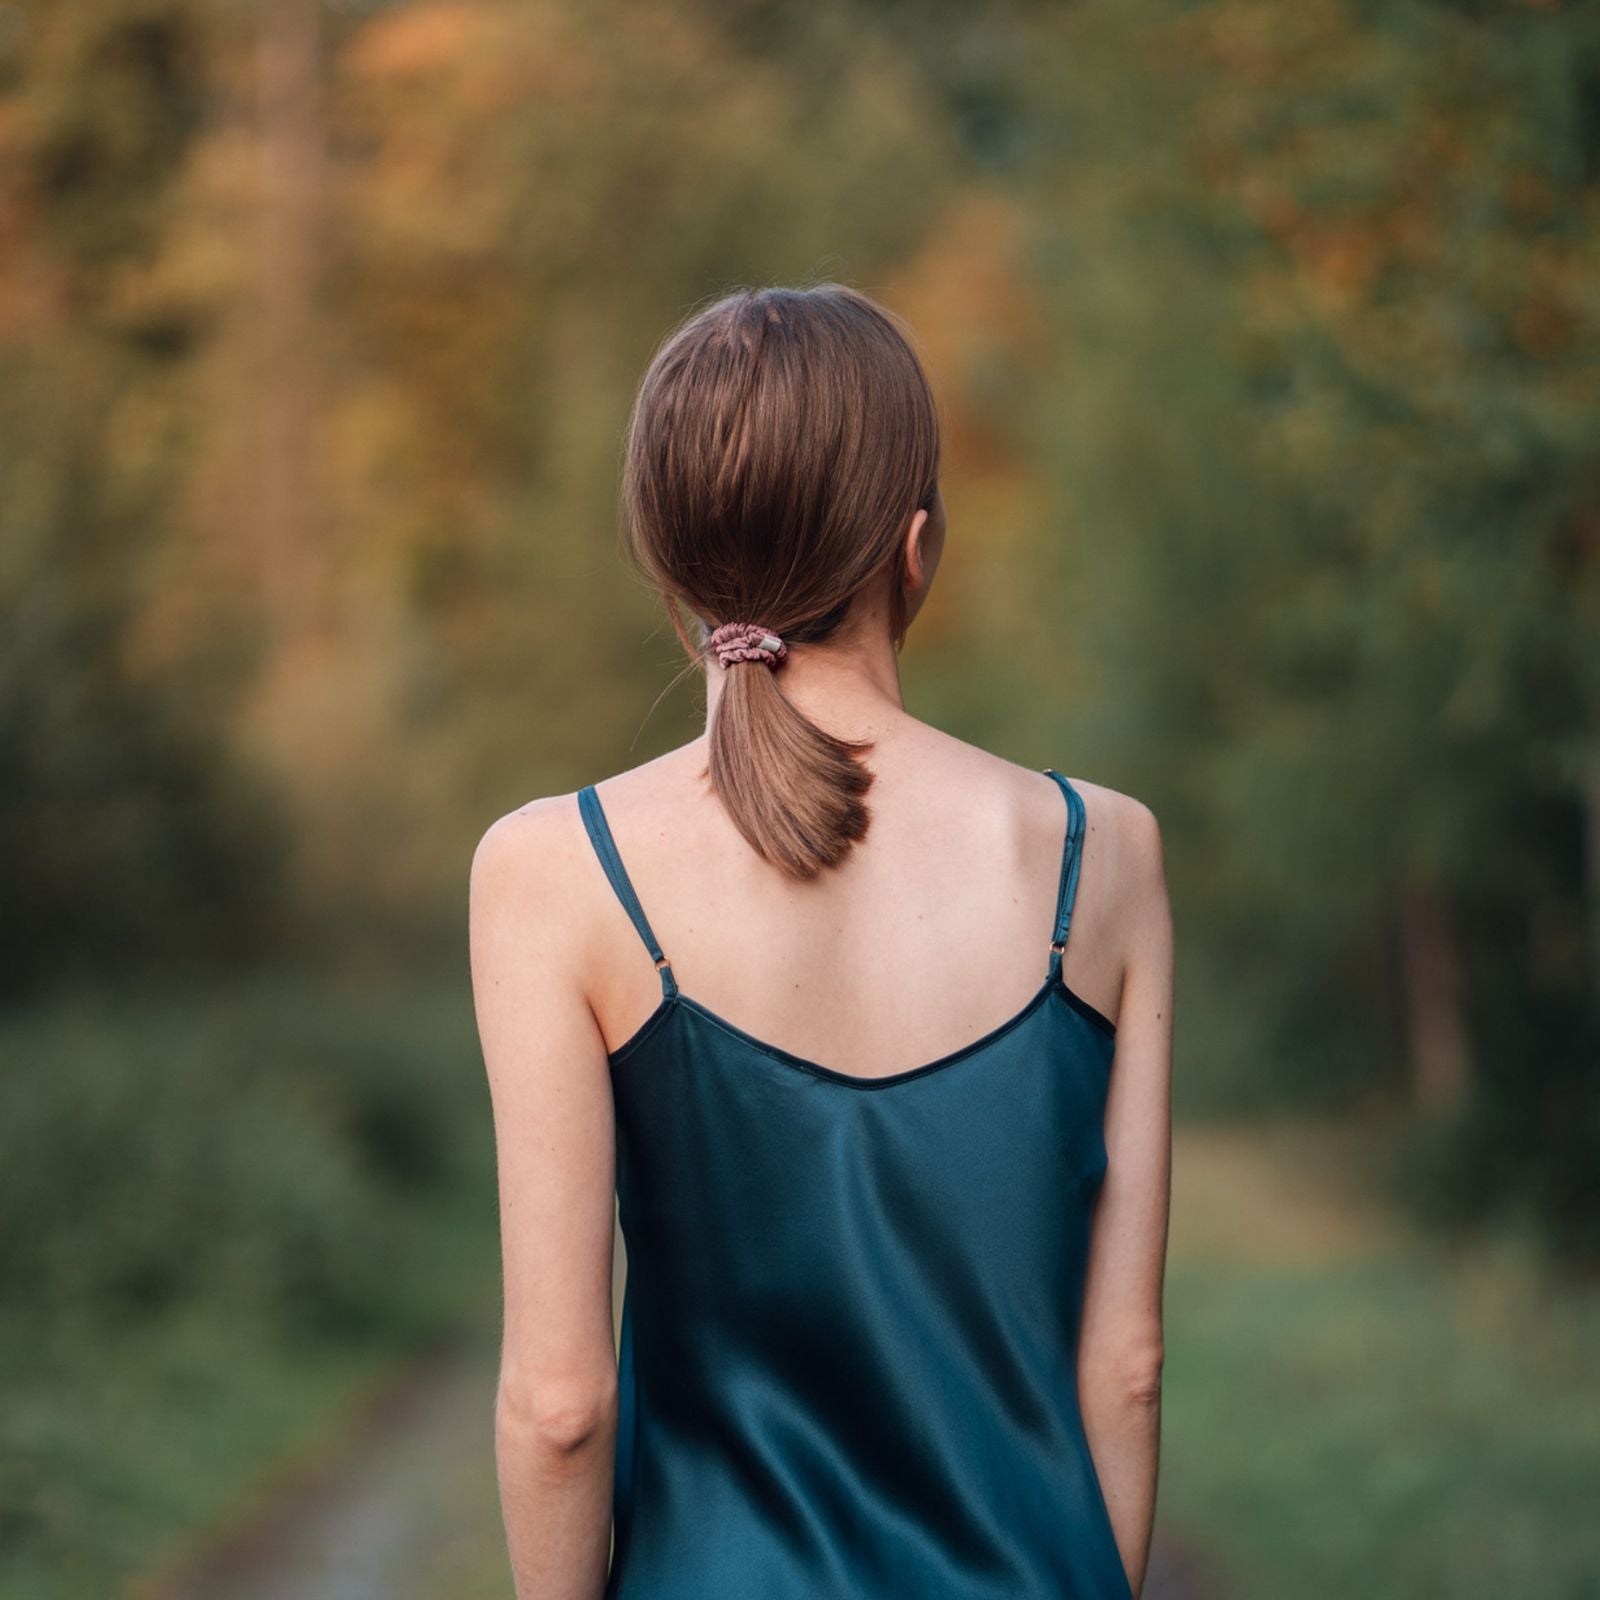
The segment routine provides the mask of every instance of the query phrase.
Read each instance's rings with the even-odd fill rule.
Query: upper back
[[[862,1078],[893,1076],[962,1048],[1013,1016],[1036,994],[1049,966],[1069,817],[1061,787],[1042,771],[1021,767],[908,718],[872,756],[871,827],[841,866],[803,883],[787,877],[755,855],[709,791],[701,739],[596,786],[598,823],[671,971],[664,981],[590,849],[580,848],[586,989],[609,1051],[630,1039],[662,1000],[663,981],[758,1038],[798,1057]],[[1117,883],[1129,869],[1127,812],[1139,804],[1097,785],[1072,780],[1085,810],[1071,926],[1059,973],[1069,991],[1107,1019],[1116,1018],[1126,959]]]

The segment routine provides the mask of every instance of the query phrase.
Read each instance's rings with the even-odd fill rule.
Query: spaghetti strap
[[[1061,864],[1055,925],[1047,974],[1048,982],[1060,981],[1063,956],[1069,933],[1082,858],[1082,842],[1085,829],[1085,808],[1077,791],[1063,775],[1054,769],[1045,767],[1044,772],[1052,778],[1062,790],[1067,803],[1067,824]]]
[[[588,835],[607,877],[655,963],[661,976],[663,996],[670,997],[677,992],[675,976],[651,928],[621,860],[595,788],[591,784],[578,791],[579,809]]]

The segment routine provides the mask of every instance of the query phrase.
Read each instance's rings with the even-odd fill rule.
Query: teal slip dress
[[[661,975],[660,1004],[609,1059],[615,1106],[617,1197],[628,1262],[620,1332],[613,1555],[604,1600],[1132,1600],[1079,1410],[1075,1370],[1090,1222],[1106,1165],[1103,1119],[1116,1026],[1064,984],[1061,972],[1081,863],[1085,807],[1066,777],[1045,768],[1065,794],[1067,818],[1054,931],[1042,985],[1017,1013],[974,1041],[922,1065],[871,1078],[832,1069],[759,1039],[681,991],[629,880],[593,786],[578,793],[581,815],[600,862]]]

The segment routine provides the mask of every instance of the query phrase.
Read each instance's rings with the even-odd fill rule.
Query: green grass
[[[1160,1517],[1212,1559],[1227,1597],[1496,1600],[1525,1595],[1561,1600],[1600,1596],[1600,1387],[1594,1380],[1594,1352],[1600,1349],[1600,1289],[1550,1281],[1533,1253],[1512,1238],[1449,1249],[1402,1228],[1365,1199],[1359,1133],[1289,1129],[1182,1134],[1175,1149],[1173,1230],[1166,1300],[1167,1345]]]
[[[69,1600],[110,1592],[166,1544],[191,1529],[225,1517],[265,1460],[308,1446],[344,1398],[379,1369],[386,1351],[376,1344],[311,1351],[287,1351],[279,1345],[200,1318],[173,1321],[116,1344],[54,1346],[44,1353],[8,1337],[5,1344],[7,1501],[14,1532],[0,1561],[0,1592],[17,1600]]]
[[[267,974],[206,995],[64,1000],[0,1022],[0,1165],[5,1237],[0,1246],[0,1592],[10,1600],[67,1600],[119,1592],[132,1575],[180,1555],[197,1532],[247,1516],[276,1468],[335,1434],[340,1417],[392,1368],[492,1293],[498,1282],[491,1125],[466,986],[353,988]]]

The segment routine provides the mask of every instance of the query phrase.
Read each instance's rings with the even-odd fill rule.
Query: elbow
[[[1114,1350],[1091,1356],[1080,1366],[1085,1405],[1132,1414],[1158,1410],[1161,1402],[1164,1353],[1160,1337],[1149,1336],[1136,1340],[1125,1341]]]
[[[1121,1378],[1120,1392],[1124,1403],[1132,1410],[1154,1410],[1159,1408],[1162,1392],[1162,1354],[1158,1351],[1129,1364]]]
[[[612,1436],[617,1417],[618,1396],[615,1381],[560,1387],[524,1389],[502,1381],[497,1393],[495,1409],[496,1432],[502,1440],[537,1450],[540,1454],[558,1460],[581,1455]]]

